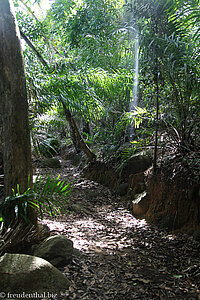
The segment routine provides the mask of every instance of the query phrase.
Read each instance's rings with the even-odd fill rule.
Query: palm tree
[[[170,11],[171,19],[174,23],[177,31],[186,33],[187,34],[189,33],[193,38],[197,42],[200,36],[200,1],[198,0],[176,0],[171,3],[170,7]],[[170,2],[172,1],[167,1]]]

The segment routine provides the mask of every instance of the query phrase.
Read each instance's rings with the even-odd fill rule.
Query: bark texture
[[[26,95],[26,84],[23,60],[21,51],[19,30],[16,23],[13,7],[11,0],[0,0],[0,102],[1,118],[3,129],[3,146],[4,174],[4,196],[11,195],[12,193],[12,188],[15,188],[18,183],[20,186],[20,191],[23,192],[27,189],[28,176],[32,177],[31,164],[31,156],[30,135],[28,117],[28,107]]]

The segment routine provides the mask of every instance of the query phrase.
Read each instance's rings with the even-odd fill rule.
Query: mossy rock
[[[58,158],[47,158],[43,160],[42,159],[41,163],[43,167],[54,168],[61,168],[61,164]]]

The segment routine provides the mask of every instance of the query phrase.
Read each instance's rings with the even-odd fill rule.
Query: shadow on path
[[[74,189],[70,196],[68,209],[74,212],[55,219],[46,219],[42,221],[50,227],[52,234],[63,234],[72,240],[76,249],[72,263],[65,267],[63,271],[73,284],[67,292],[60,299],[97,299],[101,300],[124,299],[200,299],[200,244],[189,237],[184,235],[175,235],[166,233],[148,225],[145,220],[139,220],[135,218],[123,207],[119,197],[113,196],[108,189],[94,182],[81,178],[79,172],[71,166],[69,161],[63,163],[61,178],[73,181]]]

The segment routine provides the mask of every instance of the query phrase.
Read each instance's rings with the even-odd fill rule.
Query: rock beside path
[[[148,208],[149,205],[146,191],[142,193],[136,195],[134,200],[132,201],[133,209],[133,215],[137,217],[139,217],[143,216],[146,212]]]
[[[28,294],[32,294],[27,298],[32,299],[38,298],[39,300],[43,295],[47,296],[51,294],[59,294],[66,291],[69,287],[71,283],[63,274],[47,261],[41,258],[33,256],[21,254],[12,254],[6,253],[4,256],[0,257],[0,291],[3,298],[8,298],[12,299],[13,297],[7,293],[14,294],[21,294],[21,298],[17,297],[15,298],[21,299],[26,298],[22,293]]]
[[[199,258],[200,244],[189,237],[181,234],[177,235],[160,230],[153,226],[148,225],[144,219],[136,219],[123,205],[119,197],[104,186],[100,185],[96,182],[84,179],[76,168],[72,168],[70,161],[62,162],[62,180],[73,181],[74,188],[69,197],[69,203],[75,205],[80,204],[91,213],[86,214],[79,211],[63,215],[58,218],[47,218],[42,221],[47,225],[54,234],[61,234],[73,241],[79,255],[73,255],[73,261],[62,270],[72,282],[70,289],[58,300],[75,299],[80,300],[143,299],[153,300],[158,299],[200,299],[200,290],[199,286],[200,278],[200,263]],[[138,183],[138,189],[134,190],[135,194],[143,192],[142,182],[143,174],[131,176],[131,183]],[[105,176],[102,167],[98,172]],[[56,170],[53,170],[53,176],[57,176]],[[135,199],[130,196],[130,200]]]
[[[72,258],[73,250],[73,242],[64,236],[60,235],[55,235],[57,236],[52,236],[46,239],[35,249],[34,254],[34,255],[42,258],[45,259],[50,262],[53,266],[57,267],[64,266],[71,262]]]

